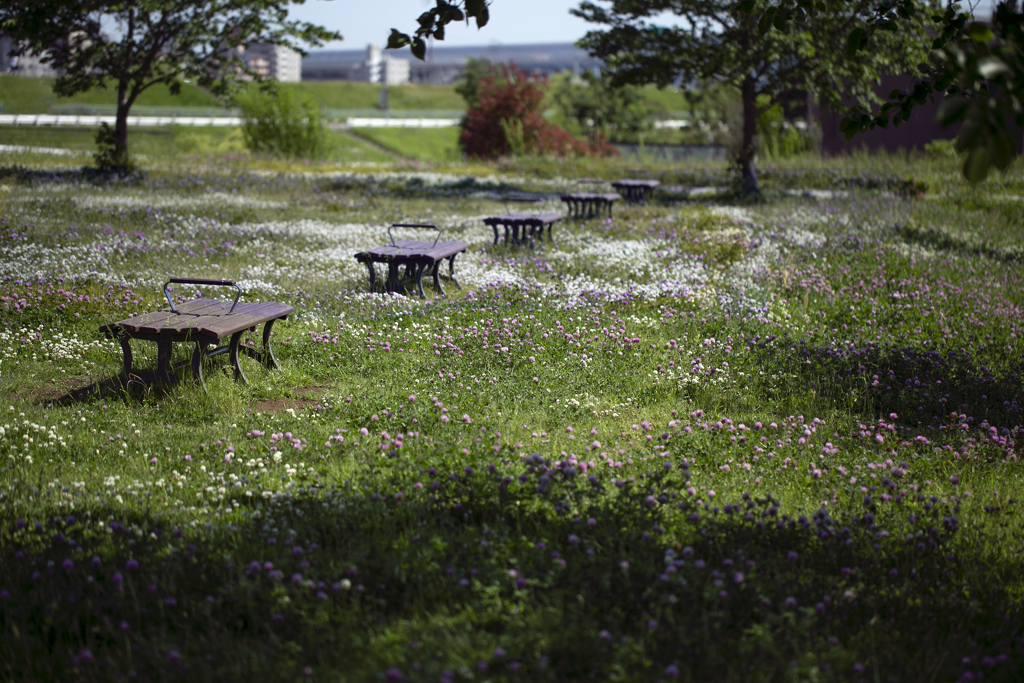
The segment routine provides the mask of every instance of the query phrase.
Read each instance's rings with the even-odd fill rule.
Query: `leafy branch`
[[[489,22],[489,0],[464,0],[453,2],[438,0],[436,6],[422,13],[418,19],[419,27],[410,35],[393,28],[387,43],[387,49],[398,49],[408,46],[415,57],[421,60],[425,59],[426,47],[426,39],[433,38],[444,40],[446,26],[450,23],[463,20],[469,23],[470,19],[474,19],[478,28],[484,27]]]

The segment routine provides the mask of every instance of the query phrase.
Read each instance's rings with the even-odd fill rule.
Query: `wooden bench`
[[[435,287],[442,297],[445,293],[440,281],[441,277],[451,280],[457,287],[462,288],[454,275],[454,261],[457,255],[466,251],[470,245],[462,241],[439,242],[441,230],[433,224],[394,224],[387,230],[391,244],[366,250],[355,254],[356,259],[368,267],[370,291],[375,291],[376,283],[375,263],[387,263],[388,272],[384,285],[385,292],[406,294],[409,287],[414,285],[420,298],[425,299],[422,279],[425,272],[430,272]],[[432,229],[438,231],[434,242],[406,240],[395,241],[391,233],[392,228]],[[440,265],[443,260],[448,260],[448,275],[440,274]]]
[[[505,243],[519,245],[529,242],[532,248],[534,239],[543,239],[544,227],[548,229],[548,241],[553,242],[552,230],[553,224],[563,218],[563,214],[557,213],[531,214],[513,212],[500,216],[486,218],[482,221],[492,229],[494,234],[494,246],[499,243],[499,228],[503,228]]]
[[[109,338],[119,341],[123,352],[123,371],[119,379],[126,385],[160,382],[175,383],[178,378],[172,373],[186,365],[190,365],[194,379],[205,388],[202,372],[203,360],[228,353],[236,381],[248,382],[239,361],[240,351],[256,359],[269,369],[280,369],[269,345],[273,323],[289,316],[293,310],[292,306],[274,302],[238,302],[242,291],[234,281],[185,278],[172,278],[163,287],[170,308],[100,326],[99,331]],[[169,291],[170,284],[193,284],[203,286],[233,286],[238,290],[234,302],[202,298],[175,305]],[[157,345],[157,366],[154,372],[136,373],[133,368],[133,357],[130,343],[132,339],[155,341]],[[172,346],[176,342],[195,343],[191,360],[171,366]],[[243,332],[254,331],[259,324],[263,324],[262,345],[259,349],[240,344]],[[224,338],[229,338],[227,345],[219,345]]]
[[[660,182],[656,180],[625,179],[611,183],[612,187],[625,196],[626,202],[644,204],[652,196],[655,189],[660,186]]]
[[[611,217],[613,203],[621,198],[620,194],[611,193],[607,194],[593,193],[571,193],[560,195],[560,199],[567,204],[569,212],[574,218],[588,218],[601,215],[602,211],[607,210],[607,215]]]

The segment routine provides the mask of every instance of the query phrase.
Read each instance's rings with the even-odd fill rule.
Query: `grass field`
[[[70,98],[59,98],[52,93],[53,79],[45,78],[33,78],[5,75],[0,75],[0,101],[3,105],[3,114],[22,114],[49,113],[50,107],[59,104],[116,105],[116,90],[102,89],[80,94]],[[184,84],[179,95],[172,95],[166,87],[154,86],[143,93],[136,102],[140,106],[164,106],[219,107],[224,106],[217,99],[208,93],[192,85]]]
[[[156,128],[132,128],[129,133],[129,143],[132,153],[151,163],[157,160],[166,161],[245,154],[244,140],[239,128],[190,126],[169,126]],[[64,149],[93,153],[96,149],[96,132],[91,128],[3,126],[0,130],[0,144],[33,147]],[[323,163],[379,163],[396,161],[395,155],[346,131],[328,131],[328,150]]]
[[[147,175],[117,179],[8,158],[0,185],[0,666],[4,680],[329,681],[1019,681],[1024,673],[1021,435],[1024,315],[1019,168],[979,189],[965,188],[950,160],[863,156],[763,168],[764,203],[738,203],[725,194],[689,198],[686,187],[728,187],[721,165],[633,168],[663,179],[662,193],[648,206],[616,206],[614,218],[564,221],[534,249],[495,245],[481,218],[506,210],[500,197],[516,188],[548,195],[537,210],[561,210],[554,194],[625,174],[628,162],[523,160],[429,171],[387,166],[367,172],[270,172],[256,160],[147,168]],[[96,333],[99,325],[163,306],[160,287],[171,275],[236,279],[249,300],[280,300],[296,307],[272,338],[281,371],[248,366],[249,386],[209,366],[206,392],[190,383],[125,392],[116,384],[121,348]],[[390,222],[437,222],[447,238],[469,243],[443,299],[370,293],[355,251],[384,242]],[[156,361],[154,344],[132,342],[138,366]],[[925,177],[930,189],[919,198],[896,173]],[[180,286],[178,300],[201,292]]]
[[[109,89],[80,94],[70,98],[59,98],[52,93],[53,79],[28,78],[0,74],[0,101],[3,105],[3,113],[14,114],[48,113],[51,106],[61,104],[112,105],[116,103],[116,91]],[[379,107],[381,86],[373,84],[348,81],[304,81],[306,82],[281,84],[285,88],[308,95],[326,109],[370,109]],[[455,91],[453,85],[407,85],[389,87],[389,107],[398,110],[465,110],[465,102]],[[190,84],[184,84],[180,95],[174,96],[164,87],[155,87],[143,93],[138,100],[138,106],[191,107],[224,107],[223,101]],[[666,111],[685,110],[685,100],[679,92],[671,89],[660,90],[650,87],[644,89],[645,96],[653,104]]]
[[[3,105],[3,113],[12,114],[48,113],[51,106],[59,104],[116,105],[116,90],[97,90],[67,98],[59,98],[52,93],[53,79],[30,78],[6,75],[0,75],[0,101]],[[345,81],[329,82],[308,82],[281,84],[285,88],[307,94],[325,108],[376,108],[379,104],[381,86],[372,84]],[[402,86],[392,86],[389,90],[389,106],[398,110],[412,109],[448,110],[465,108],[465,102],[454,91],[453,86],[427,86],[410,84]],[[144,92],[136,103],[140,106],[191,107],[225,107],[224,103],[207,92],[189,84],[184,84],[180,95],[173,96],[166,87],[156,86]]]
[[[379,106],[381,86],[373,84],[348,81],[308,81],[294,84],[285,84],[284,87],[307,94],[325,108],[375,108]],[[454,86],[446,85],[426,85],[409,84],[400,86],[390,86],[388,96],[389,107],[398,110],[456,110],[465,109],[465,102],[454,90]]]
[[[401,156],[427,162],[444,163],[459,159],[461,155],[459,144],[459,129],[455,127],[443,128],[374,128],[354,129],[353,133],[396,153]]]

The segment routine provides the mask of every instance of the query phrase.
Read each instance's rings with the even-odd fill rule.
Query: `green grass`
[[[116,91],[109,89],[98,89],[66,98],[59,98],[52,93],[53,79],[0,75],[0,100],[3,104],[3,112],[9,114],[48,113],[52,105],[116,105]],[[381,85],[345,81],[329,82],[312,81],[308,82],[281,84],[285,88],[295,90],[310,95],[324,108],[376,108],[379,104]],[[465,102],[454,91],[453,86],[410,85],[392,86],[389,90],[390,108],[397,109],[457,110],[465,108]],[[142,93],[137,102],[138,106],[185,107],[224,107],[223,102],[193,85],[184,84],[179,95],[172,95],[165,86],[155,86]]]
[[[94,90],[67,98],[59,98],[52,93],[53,79],[47,78],[33,78],[5,75],[0,75],[0,100],[3,104],[3,114],[21,114],[48,113],[51,106],[76,104],[89,105],[116,105],[116,91],[109,88]],[[175,97],[165,86],[155,86],[143,92],[137,101],[138,106],[163,106],[222,107],[223,105],[218,99],[193,85],[183,84],[181,93]]]
[[[325,108],[347,109],[352,108],[363,109],[379,107],[381,86],[373,84],[348,81],[307,81],[282,86],[308,95]],[[454,86],[409,84],[389,87],[389,108],[400,110],[458,110],[466,108],[462,97],[454,92]]]
[[[79,94],[69,98],[59,98],[52,92],[53,78],[29,78],[0,74],[0,98],[4,113],[15,114],[47,113],[52,105],[116,105],[116,91],[109,89],[101,89]],[[334,109],[370,109],[379,107],[381,86],[373,84],[348,81],[307,81],[298,83],[287,83],[280,86],[309,95],[323,107]],[[389,87],[389,107],[398,110],[460,110],[465,108],[465,102],[455,91],[453,85],[430,85],[408,84]],[[224,107],[223,103],[215,97],[191,84],[184,84],[179,96],[172,95],[165,86],[156,86],[144,92],[137,102],[139,106]],[[676,90],[644,87],[644,96],[656,107],[670,112],[687,109],[682,95]]]
[[[443,163],[458,159],[461,155],[459,145],[459,127],[446,127],[444,128],[373,128],[353,129],[354,133],[402,156],[428,162]]]
[[[148,157],[154,160],[201,156],[212,157],[245,154],[245,146],[239,127],[168,126],[156,128],[131,128],[129,134],[129,146],[132,154]],[[96,132],[91,128],[5,126],[0,128],[0,144],[65,149],[94,153]],[[344,131],[328,131],[328,153],[323,161],[340,163],[361,162],[392,162],[396,156]]]
[[[1019,166],[979,191],[957,182],[953,162],[915,157],[809,159],[764,168],[765,201],[741,204],[724,195],[694,202],[668,189],[646,206],[616,205],[614,218],[565,220],[535,249],[495,245],[481,219],[506,210],[495,197],[516,186],[550,195],[537,211],[560,210],[555,193],[584,187],[576,179],[621,176],[629,162],[529,159],[424,172],[396,163],[363,175],[214,154],[193,165],[144,161],[145,177],[116,178],[7,165],[0,181],[0,674],[5,680],[330,681],[957,681],[1019,681],[1024,670],[1024,593],[1021,453],[1024,310],[1017,215],[992,198],[1024,183]],[[165,306],[159,287],[173,275],[236,279],[249,300],[281,300],[296,309],[272,337],[280,370],[266,371],[243,359],[251,384],[238,384],[216,359],[206,369],[208,393],[186,380],[170,387],[120,388],[121,347],[97,334],[99,325]],[[387,240],[385,224],[432,222],[470,247],[454,264],[462,286],[429,301],[366,292],[367,273],[352,254]],[[721,164],[637,168],[671,183],[726,181]],[[897,174],[915,170],[932,184],[926,199],[899,196]],[[156,362],[155,343],[133,341],[137,369]],[[820,200],[789,192],[806,188],[836,191]],[[977,250],[965,234],[1002,237]]]

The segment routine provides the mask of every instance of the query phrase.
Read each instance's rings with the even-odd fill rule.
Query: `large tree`
[[[328,40],[340,39],[340,35],[313,24],[287,20],[287,8],[304,0],[76,0],[0,0],[0,32],[10,37],[19,51],[35,53],[58,72],[54,92],[63,97],[98,88],[115,87],[117,95],[117,111],[108,160],[113,165],[128,164],[128,118],[132,106],[143,91],[162,83],[176,93],[187,78],[219,95],[226,94],[238,77],[260,78],[242,60],[238,49],[256,43],[288,46],[301,52],[301,44],[319,45]]]
[[[963,156],[963,174],[972,182],[982,181],[994,167],[1003,170],[1021,153],[1020,138],[1024,123],[1024,5],[1016,0],[1000,0],[988,22],[976,22],[971,11],[964,12],[957,2],[948,2],[944,11],[922,12],[920,0],[883,0],[873,3],[851,3],[844,0],[739,0],[734,7],[756,22],[759,37],[769,33],[788,35],[814,32],[820,13],[838,13],[845,20],[846,32],[831,36],[824,54],[831,57],[846,52],[848,61],[879,58],[878,44],[901,41],[900,50],[931,50],[927,61],[923,61],[911,88],[891,92],[879,106],[872,106],[871,99],[859,99],[849,110],[842,127],[848,138],[876,127],[896,126],[908,120],[914,107],[934,100],[937,94],[948,96],[940,113],[944,125],[962,124],[956,147]],[[479,28],[488,23],[488,0],[437,0],[437,6],[423,13],[412,36],[393,29],[389,47],[411,45],[414,55],[423,59],[426,37],[442,39],[448,23],[475,18]],[[922,24],[928,22],[929,35],[922,35]]]
[[[756,162],[758,115],[795,91],[807,91],[825,107],[838,106],[845,96],[866,104],[877,98],[872,89],[883,74],[907,72],[926,56],[921,42],[895,38],[891,32],[877,31],[869,39],[869,48],[852,60],[836,45],[844,45],[857,16],[871,6],[871,1],[820,3],[797,26],[766,12],[750,12],[750,3],[733,0],[606,0],[600,5],[587,1],[571,12],[591,23],[607,26],[606,30],[589,32],[578,44],[605,61],[615,83],[653,83],[662,87],[675,83],[716,82],[734,85],[741,93],[742,121],[735,161],[741,176],[741,191],[746,194],[758,193]],[[674,26],[660,26],[651,20],[667,12],[679,17]],[[778,30],[766,30],[775,24]]]

